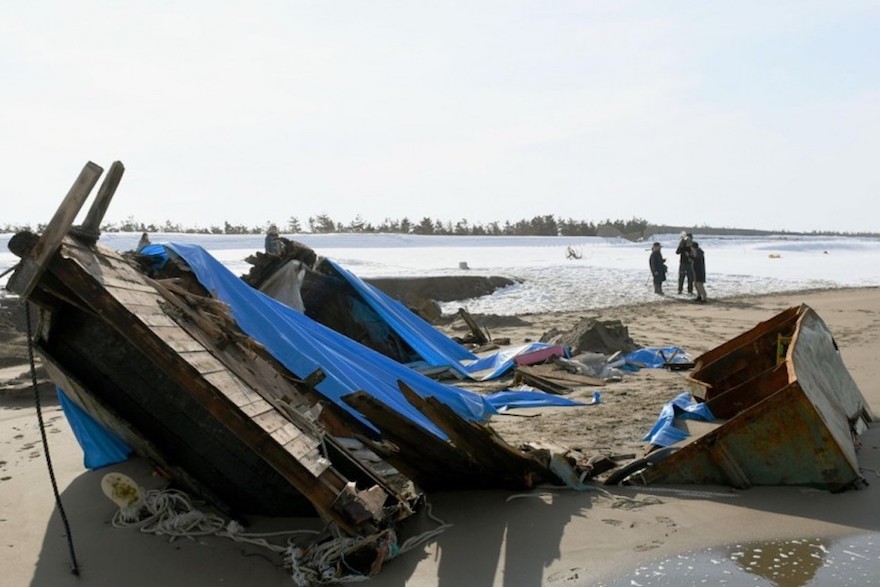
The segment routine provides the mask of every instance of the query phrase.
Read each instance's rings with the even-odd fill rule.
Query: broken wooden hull
[[[845,366],[830,331],[815,311],[806,306],[789,309],[698,358],[688,381],[694,397],[706,402],[719,421],[709,424],[683,420],[677,425],[689,430],[691,436],[677,445],[678,450],[640,473],[642,482],[677,484],[725,484],[743,488],[758,485],[799,485],[838,490],[848,487],[860,480],[855,438],[874,419],[865,400]]]
[[[93,235],[113,191],[106,183],[122,174],[115,164],[86,219],[90,226],[69,226],[102,171],[89,162],[41,237],[20,232],[9,244],[22,259],[7,288],[41,307],[40,331],[34,343],[54,381],[72,401],[164,471],[174,482],[228,512],[282,515],[317,513],[350,534],[368,534],[413,512],[408,503],[419,495],[396,495],[393,484],[348,457],[317,421],[317,398],[291,380],[264,352],[240,331],[217,303],[150,279],[119,254],[96,244]]]
[[[41,236],[25,232],[10,239],[10,249],[22,259],[6,287],[41,308],[40,328],[34,344],[53,380],[75,404],[167,474],[174,483],[227,512],[278,515],[317,514],[350,535],[372,535],[409,517],[423,497],[417,483],[436,488],[500,487],[525,488],[539,481],[559,481],[547,462],[508,446],[483,426],[465,421],[453,411],[409,393],[406,400],[429,417],[427,422],[454,434],[455,442],[445,441],[366,394],[360,403],[379,420],[385,440],[316,389],[326,373],[320,368],[299,378],[239,327],[226,305],[214,299],[194,277],[191,268],[174,264],[176,274],[157,279],[138,256],[127,256],[98,245],[98,226],[122,173],[121,163],[113,165],[82,227],[70,225],[103,170],[89,162]],[[376,465],[376,454],[387,458]]]

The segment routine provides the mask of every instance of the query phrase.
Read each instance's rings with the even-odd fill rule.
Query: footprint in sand
[[[609,525],[618,527],[622,525],[623,523],[622,521],[614,519],[602,519],[601,521]]]
[[[671,518],[664,516],[657,516],[655,518],[658,523],[670,529],[670,533],[677,532],[677,524]]]
[[[634,550],[642,552],[658,548],[664,543],[660,540],[654,540],[649,543],[643,544],[638,545],[634,547]]]
[[[580,579],[583,569],[579,568],[572,568],[567,570],[554,573],[547,577],[548,585],[561,585],[573,581],[577,581]]]

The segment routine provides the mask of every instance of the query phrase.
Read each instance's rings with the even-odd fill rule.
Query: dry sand
[[[391,561],[367,584],[454,587],[500,585],[510,587],[598,585],[643,563],[702,548],[745,541],[875,534],[879,531],[880,426],[874,426],[861,437],[860,463],[870,487],[838,494],[795,487],[755,488],[739,492],[724,487],[652,488],[618,487],[605,491],[578,492],[548,486],[523,495],[497,491],[442,493],[429,496],[432,514],[452,526],[433,540]],[[50,392],[41,394],[52,463],[68,519],[80,574],[73,576],[64,525],[54,503],[32,394],[9,391],[12,369],[0,372],[0,562],[4,586],[115,585],[292,585],[277,555],[217,537],[173,540],[110,525],[116,506],[101,494],[100,481],[105,472],[120,471],[129,474],[145,487],[159,487],[164,482],[139,458],[98,471],[84,470],[81,451]],[[844,361],[875,413],[880,412],[880,292],[874,288],[811,292],[713,301],[705,306],[668,299],[656,304],[577,313],[525,316],[525,325],[493,328],[493,337],[509,337],[512,344],[537,338],[552,327],[568,330],[584,317],[622,320],[635,342],[645,346],[678,345],[697,356],[791,306],[806,303],[818,312],[834,334]],[[638,452],[644,448],[640,439],[655,421],[662,406],[684,388],[680,373],[648,369],[602,388],[602,404],[582,408],[532,411],[530,417],[502,416],[491,423],[510,442],[542,439],[594,452]],[[21,364],[26,357],[21,336],[12,334],[0,313],[0,367]],[[316,520],[253,519],[250,531],[317,526]],[[405,526],[408,535],[430,530],[437,524],[423,512]],[[744,574],[727,584],[756,583]],[[26,373],[12,388],[31,379]],[[592,388],[576,392],[588,396]]]

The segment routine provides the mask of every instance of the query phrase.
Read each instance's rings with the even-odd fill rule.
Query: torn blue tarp
[[[377,288],[365,282],[357,276],[330,260],[323,260],[341,277],[348,282],[370,307],[383,318],[394,331],[428,364],[432,366],[449,366],[455,368],[462,360],[477,360],[477,356],[433,327],[399,301],[389,296]],[[459,372],[466,374],[463,369]]]
[[[553,346],[549,343],[535,342],[504,350],[482,358],[475,355],[425,321],[406,306],[327,258],[326,263],[353,287],[364,300],[427,364],[433,367],[448,367],[463,377],[479,381],[484,381],[498,378],[514,366],[514,358],[522,354]]]
[[[625,364],[641,368],[661,368],[671,364],[683,364],[692,363],[692,359],[687,354],[681,347],[671,346],[666,347],[647,347],[635,350],[623,356]]]
[[[484,422],[497,410],[485,397],[473,392],[435,381],[317,322],[251,287],[232,273],[203,249],[197,245],[167,244],[168,248],[187,263],[203,286],[215,297],[228,305],[232,315],[241,329],[267,349],[271,354],[297,377],[304,378],[320,368],[326,376],[316,387],[317,391],[347,411],[370,428],[376,429],[369,421],[342,401],[342,397],[361,390],[370,394],[386,406],[442,438],[446,435],[406,400],[397,387],[400,380],[421,395],[435,398],[467,420]]]
[[[163,244],[149,244],[139,249],[137,252],[142,255],[150,257],[152,264],[152,269],[156,271],[161,270],[168,261],[168,257]]]
[[[76,404],[69,399],[61,389],[56,387],[56,393],[65,416],[84,454],[84,465],[89,469],[95,469],[125,461],[133,450],[121,439],[103,426]]]
[[[643,440],[652,445],[663,447],[669,446],[688,437],[688,433],[675,426],[675,419],[689,419],[703,421],[711,421],[715,419],[705,402],[695,402],[691,392],[683,392],[663,406],[658,420]]]
[[[464,366],[471,379],[485,381],[497,378],[514,366],[516,357],[541,349],[549,348],[556,345],[539,342],[533,342],[505,349],[468,363]],[[567,348],[564,356],[569,357]]]
[[[515,408],[546,407],[583,406],[587,404],[556,395],[543,392],[533,391],[517,391],[507,390],[487,395],[486,399],[500,412]]]

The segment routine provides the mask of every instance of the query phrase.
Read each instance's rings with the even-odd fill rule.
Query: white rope
[[[196,510],[185,493],[173,489],[140,491],[141,497],[129,505],[120,508],[113,516],[112,525],[117,528],[137,528],[142,532],[169,537],[170,542],[182,537],[192,540],[196,537],[213,535],[230,539],[237,542],[252,544],[283,555],[283,563],[290,568],[293,581],[299,587],[320,584],[361,582],[378,573],[384,563],[434,538],[450,526],[432,515],[430,504],[426,504],[426,511],[429,518],[438,523],[438,527],[408,539],[402,545],[398,545],[396,532],[390,528],[373,535],[349,537],[340,535],[335,526],[328,526],[322,531],[300,530],[265,533],[245,533],[242,526],[234,521],[226,522],[221,516]],[[368,547],[376,551],[376,557],[368,574],[349,567],[345,557]],[[332,538],[325,540],[316,540],[309,546],[304,547],[294,544],[294,536],[304,534],[318,536],[330,533]],[[267,538],[289,535],[286,545],[272,544]]]

